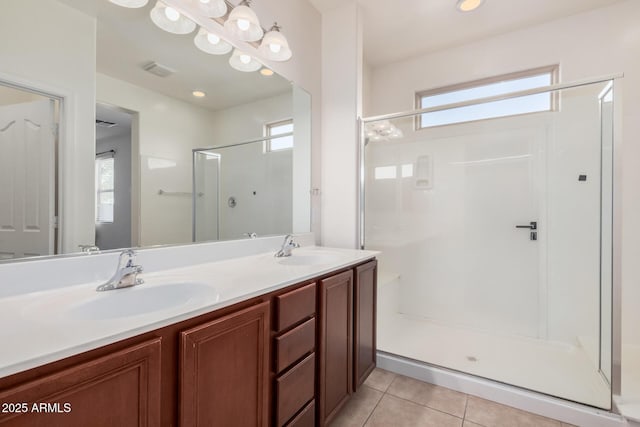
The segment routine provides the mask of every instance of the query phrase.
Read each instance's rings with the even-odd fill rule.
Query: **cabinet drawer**
[[[276,380],[276,416],[277,426],[282,426],[308,402],[314,397],[315,379],[315,354],[313,353],[306,358],[289,371]]]
[[[313,283],[276,297],[277,305],[276,331],[281,331],[298,322],[314,315],[316,307],[316,284]]]
[[[315,400],[313,400],[297,415],[288,423],[287,423],[285,427],[315,427]]]
[[[316,327],[315,317],[311,319],[278,337],[275,340],[275,351],[276,373],[280,372],[286,368],[306,354],[314,351],[315,343],[315,325]]]

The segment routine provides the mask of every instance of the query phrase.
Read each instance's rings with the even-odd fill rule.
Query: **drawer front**
[[[290,422],[286,424],[286,427],[315,427],[315,400],[313,400],[297,415]]]
[[[313,352],[315,347],[315,329],[316,325],[315,318],[311,319],[278,337],[275,339],[276,369],[276,373],[279,373],[308,353]]]
[[[315,354],[312,353],[288,372],[276,379],[276,419],[278,427],[282,426],[298,412],[307,403],[314,397],[315,379]]]
[[[297,323],[302,320],[315,314],[316,304],[316,284],[313,283],[276,297],[277,305],[277,310],[276,331],[281,331]]]

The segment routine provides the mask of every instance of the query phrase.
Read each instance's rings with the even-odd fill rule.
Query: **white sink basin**
[[[184,307],[206,299],[209,302],[218,302],[219,294],[216,290],[205,284],[196,282],[186,282],[184,283],[173,283],[149,286],[145,284],[132,287],[101,292],[96,292],[96,295],[87,300],[71,305],[68,310],[68,316],[85,319],[108,319],[141,315],[153,312]]]
[[[300,253],[296,254],[294,249],[291,256],[288,257],[280,258],[278,262],[283,265],[311,266],[336,263],[340,261],[341,257],[340,255],[330,252],[318,251],[314,251],[310,253]]]

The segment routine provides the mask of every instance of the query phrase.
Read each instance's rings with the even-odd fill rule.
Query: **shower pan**
[[[453,370],[607,410],[611,409],[611,382],[616,373],[612,366],[612,302],[613,77],[544,87],[445,106],[369,118],[361,120],[361,167],[360,238],[363,249],[381,250],[378,283],[378,350],[406,359]],[[477,120],[464,121],[464,108],[472,107],[490,110],[505,101],[525,102],[532,96],[547,97],[553,102],[548,111]],[[459,118],[455,124],[426,126],[433,112]]]

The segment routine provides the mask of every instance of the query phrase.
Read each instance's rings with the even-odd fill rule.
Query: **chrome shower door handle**
[[[536,221],[532,221],[527,225],[516,225],[515,228],[520,229],[526,229],[530,230],[530,234],[529,236],[530,240],[535,241],[537,240],[537,223]]]
[[[537,223],[536,221],[532,221],[529,225],[516,225],[515,228],[521,228],[533,230],[537,230]]]

